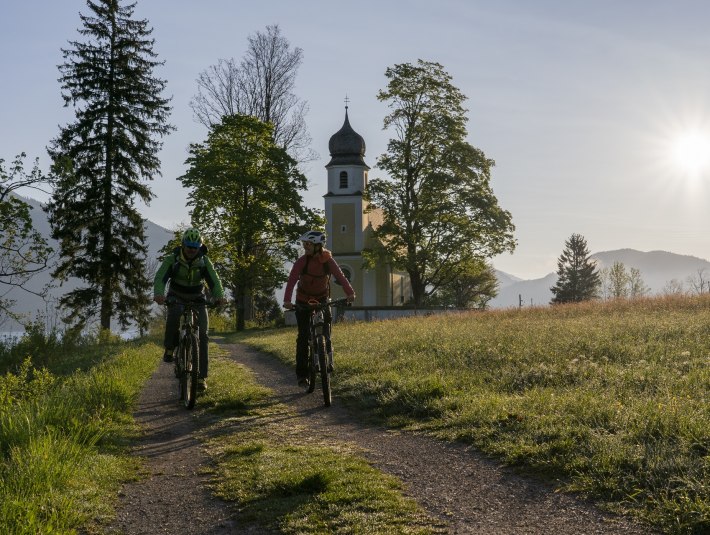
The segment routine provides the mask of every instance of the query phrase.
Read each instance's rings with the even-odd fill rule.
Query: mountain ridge
[[[642,278],[653,294],[661,294],[670,281],[674,280],[680,284],[686,284],[688,278],[696,276],[702,271],[708,274],[706,278],[710,278],[710,262],[702,258],[659,250],[641,251],[630,248],[624,248],[616,250],[603,251],[590,255],[600,268],[610,267],[616,262],[622,262],[627,269],[635,268],[640,270]],[[557,280],[557,274],[552,272],[538,279],[524,279],[494,268],[499,285],[499,294],[489,302],[489,307],[495,309],[525,306],[547,306],[552,298],[551,288]],[[47,306],[40,298],[14,288],[7,297],[16,300],[15,310],[33,318],[38,311],[45,315],[56,314],[55,310],[49,310]],[[173,232],[145,218],[148,250],[148,262],[155,258],[156,268],[160,249],[173,237]],[[21,199],[30,205],[33,225],[56,251],[57,243],[50,238],[50,227],[40,202],[20,195]],[[36,291],[52,281],[49,269],[33,278],[29,286]],[[78,286],[81,281],[70,280],[55,288],[51,293],[55,300],[64,293]],[[12,331],[20,328],[16,323],[9,321],[0,326],[0,331]]]
[[[41,298],[17,288],[10,289],[4,297],[15,301],[14,312],[23,314],[30,319],[34,319],[38,312],[46,318],[51,324],[55,324],[58,316],[55,303],[61,295],[79,286],[81,281],[71,277],[69,280],[55,287],[49,292],[51,299],[48,304]],[[160,249],[173,238],[173,232],[144,218],[145,223],[146,241],[148,248],[147,258],[150,266],[151,259],[156,259],[156,268]],[[33,228],[40,232],[49,245],[56,251],[58,250],[58,242],[50,237],[51,229],[41,203],[37,200],[18,195],[20,199],[29,205]],[[51,269],[47,269],[35,275],[26,286],[34,291],[38,291],[50,283],[54,282],[50,274]],[[8,318],[4,323],[0,324],[0,332],[16,331],[22,329],[21,325]]]
[[[589,255],[591,259],[595,260],[599,269],[611,267],[615,262],[622,262],[627,270],[634,268],[638,269],[644,282],[650,289],[650,295],[662,294],[669,283],[673,281],[686,286],[688,278],[696,277],[701,273],[706,273],[705,279],[710,278],[710,262],[703,258],[660,250],[642,251],[630,248],[623,248],[617,250],[603,251]],[[511,283],[507,280],[499,285],[499,294],[488,303],[491,308],[504,308],[524,306],[543,306],[549,304],[553,295],[550,289],[557,281],[556,272],[552,272],[538,279],[522,280]]]

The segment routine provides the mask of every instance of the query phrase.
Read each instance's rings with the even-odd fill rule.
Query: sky
[[[393,134],[382,127],[389,108],[375,97],[387,85],[386,67],[423,60],[439,62],[467,98],[468,141],[495,161],[491,184],[501,206],[512,214],[517,244],[515,252],[492,258],[494,267],[522,279],[540,278],[555,270],[558,258],[572,233],[584,235],[591,253],[626,248],[644,251],[661,250],[710,259],[710,87],[710,3],[703,0],[554,0],[425,0],[362,0],[348,3],[337,0],[271,0],[267,2],[224,0],[138,0],[134,18],[147,19],[154,30],[154,50],[165,63],[155,74],[168,81],[165,96],[171,97],[173,133],[163,139],[161,176],[150,183],[156,199],[138,207],[145,217],[169,229],[189,221],[186,192],[176,178],[184,173],[189,144],[203,142],[208,131],[195,120],[189,104],[197,92],[196,77],[220,59],[243,58],[248,36],[277,23],[292,46],[304,50],[294,93],[310,106],[305,120],[318,158],[304,168],[310,186],[304,197],[307,206],[323,209],[329,137],[342,127],[346,94],[351,125],[366,141],[370,178],[387,178],[375,165]],[[81,40],[79,12],[90,13],[82,0],[4,0],[0,25],[0,155],[7,163],[22,151],[48,170],[47,145],[74,116],[61,97],[57,67],[70,40]],[[25,192],[40,201],[47,200],[39,193]]]

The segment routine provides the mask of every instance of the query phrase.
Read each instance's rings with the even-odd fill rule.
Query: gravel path
[[[489,460],[468,447],[405,432],[394,432],[354,421],[335,395],[331,408],[324,408],[319,389],[309,396],[296,387],[294,371],[273,358],[241,345],[223,345],[233,359],[251,369],[259,383],[272,389],[278,401],[287,405],[295,414],[293,425],[310,425],[317,433],[357,445],[374,466],[401,479],[409,495],[431,514],[444,520],[449,526],[449,532],[457,534],[648,534],[649,530],[621,518],[603,513],[591,505],[568,495],[556,493],[550,486],[519,476]],[[162,365],[146,386],[136,416],[147,432],[136,448],[136,454],[146,457],[150,477],[124,487],[117,521],[113,527],[116,532],[130,534],[182,533],[197,534],[242,533],[225,503],[212,497],[204,486],[207,477],[200,472],[210,461],[192,435],[200,429],[202,421],[175,403],[175,382],[170,366]],[[173,505],[177,491],[190,488],[197,489],[185,518],[176,518]]]
[[[162,363],[145,386],[140,398],[137,411],[134,416],[143,429],[144,434],[134,448],[134,454],[145,458],[147,476],[139,481],[125,485],[120,494],[120,505],[115,523],[110,527],[109,532],[131,535],[181,534],[190,535],[222,535],[239,533],[231,517],[228,505],[213,496],[205,486],[209,476],[203,473],[203,469],[209,465],[209,458],[194,435],[204,424],[196,417],[197,413],[188,411],[177,402],[177,382],[174,376],[172,365]]]

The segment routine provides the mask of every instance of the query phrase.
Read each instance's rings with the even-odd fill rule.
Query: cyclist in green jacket
[[[154,301],[160,305],[165,304],[167,298],[174,296],[184,301],[198,301],[203,303],[198,309],[198,317],[200,348],[200,379],[197,386],[202,390],[206,388],[206,378],[208,374],[208,316],[205,305],[205,283],[209,288],[217,304],[225,304],[224,292],[222,284],[211,262],[207,256],[207,248],[203,243],[200,232],[193,227],[183,233],[182,244],[164,259],[154,278]],[[165,328],[164,343],[165,352],[163,358],[165,362],[172,362],[174,350],[178,344],[179,334],[178,332],[182,306],[169,306]],[[165,296],[166,285],[169,290]]]

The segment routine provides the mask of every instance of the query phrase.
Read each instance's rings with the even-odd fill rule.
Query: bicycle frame
[[[309,325],[309,344],[308,365],[309,385],[308,392],[312,393],[315,389],[316,374],[320,373],[325,406],[330,406],[332,401],[330,378],[330,374],[332,370],[332,365],[326,352],[326,340],[324,311],[326,307],[348,304],[347,299],[343,298],[338,300],[321,302],[313,300],[306,304],[296,304],[296,310],[310,310]]]
[[[175,373],[179,383],[179,397],[187,409],[192,409],[195,405],[199,372],[199,327],[197,319],[198,307],[207,305],[206,300],[186,301],[172,297],[165,303],[169,306],[183,306],[178,329],[179,334],[178,349],[175,361]]]

